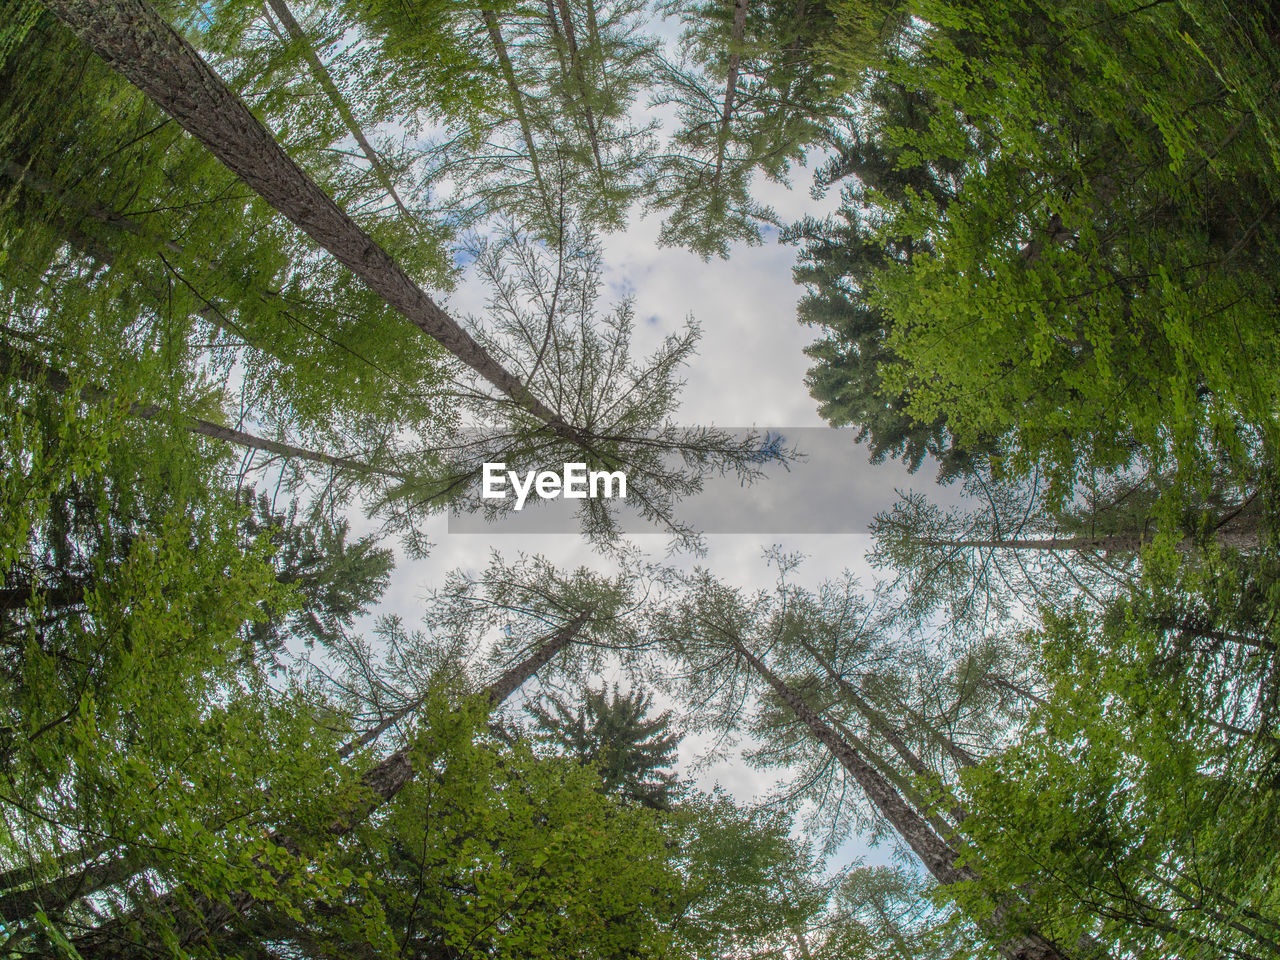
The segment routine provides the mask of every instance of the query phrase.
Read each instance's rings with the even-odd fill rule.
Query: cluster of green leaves
[[[975,814],[964,823],[978,856],[1003,881],[1030,890],[1031,907],[1061,943],[1091,937],[1111,950],[1145,958],[1211,948],[1222,955],[1251,956],[1272,952],[1277,941],[1276,858],[1272,844],[1260,843],[1280,814],[1276,799],[1274,618],[1253,619],[1220,604],[1236,590],[1261,591],[1274,611],[1274,582],[1235,567],[1197,584],[1179,584],[1178,602],[1199,599],[1198,610],[1170,608],[1171,596],[1137,595],[1116,603],[1100,618],[1078,610],[1050,616],[1031,639],[1040,645],[1039,675],[1045,688],[1013,747],[965,776],[965,794]]]
[[[85,405],[72,394],[14,387],[1,401],[8,424],[3,451],[3,651],[0,657],[5,817],[1,843],[7,871],[0,903],[11,950],[48,949],[53,930],[69,934],[96,919],[86,895],[113,885],[121,898],[149,897],[154,885],[192,883],[206,889],[241,881],[251,865],[247,851],[264,823],[293,815],[333,789],[341,772],[325,759],[333,736],[319,727],[313,703],[292,684],[272,688],[267,661],[253,650],[254,626],[299,607],[299,593],[277,577],[269,535],[246,536],[242,506],[219,483],[226,457],[188,433],[134,420],[121,404]]]
[[[112,366],[158,355],[168,368],[142,380],[134,400],[158,401],[192,412],[198,377],[233,381],[239,396],[214,398],[214,410],[233,402],[266,430],[281,430],[331,451],[378,451],[389,442],[389,424],[428,435],[442,421],[428,389],[441,379],[439,352],[346,271],[332,271],[298,233],[283,226],[265,205],[198,145],[92,55],[47,13],[5,63],[4,207],[4,285],[8,325],[86,367],[100,386],[110,386]],[[292,134],[290,145],[313,172],[349,206],[359,208],[368,189],[350,177],[326,150],[339,135],[322,111],[306,110],[283,51],[253,50],[239,79],[258,108]],[[439,244],[395,242],[396,223],[371,218],[379,238],[408,257],[411,268],[442,280],[444,255]],[[84,317],[92,316],[96,339],[86,336]]]
[[[1065,498],[1082,468],[1121,468],[1140,460],[1157,470],[1176,467],[1194,485],[1221,456],[1243,466],[1258,445],[1275,443],[1271,397],[1276,368],[1274,275],[1268,266],[1276,241],[1273,127],[1258,98],[1272,94],[1257,78],[1277,72],[1264,11],[1233,18],[1214,4],[1034,3],[974,4],[941,2],[914,7],[921,20],[869,75],[870,108],[854,121],[849,163],[838,158],[827,177],[854,174],[839,227],[831,223],[806,249],[815,266],[799,275],[818,290],[809,316],[833,332],[816,352],[815,391],[838,423],[853,421],[873,434],[875,453],[898,452],[917,464],[923,452],[945,453],[939,429],[963,450],[995,452],[1005,470],[1022,475],[1042,466]]]

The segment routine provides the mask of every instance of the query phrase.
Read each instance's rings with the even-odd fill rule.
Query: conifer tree
[[[668,732],[672,719],[669,711],[647,720],[651,697],[640,689],[621,695],[615,685],[613,689],[585,690],[579,703],[572,703],[553,694],[530,706],[536,738],[599,772],[604,790],[653,809],[670,809],[675,775],[665,769],[672,764],[679,739],[678,734]]]

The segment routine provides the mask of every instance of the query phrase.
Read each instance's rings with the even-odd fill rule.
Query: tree
[[[348,544],[349,525],[346,521],[334,522],[323,516],[300,520],[296,500],[283,512],[276,511],[265,493],[256,494],[252,489],[241,490],[241,501],[248,510],[244,525],[247,536],[266,539],[274,548],[272,563],[278,582],[292,590],[298,599],[292,610],[271,611],[275,615],[253,627],[254,647],[271,655],[280,653],[288,636],[298,637],[308,646],[318,642],[324,646],[335,646],[354,621],[379,599],[389,582],[394,563],[392,551],[368,536]]]
[[[681,499],[700,490],[705,474],[732,473],[745,483],[759,478],[768,462],[788,462],[796,453],[754,431],[744,435],[717,428],[679,426],[674,420],[683,369],[693,354],[699,330],[694,322],[664,338],[648,358],[632,357],[633,306],[626,299],[604,312],[597,306],[602,272],[599,246],[593,239],[564,231],[555,245],[539,243],[509,226],[476,250],[476,266],[490,293],[485,326],[474,320],[478,339],[487,351],[508,361],[561,419],[577,424],[572,440],[529,431],[519,416],[508,420],[485,396],[458,396],[454,409],[470,429],[436,452],[443,464],[438,473],[412,479],[391,493],[390,508],[405,510],[407,521],[439,502],[494,518],[514,508],[514,500],[496,501],[461,495],[480,488],[483,463],[504,463],[519,474],[557,462],[583,461],[589,470],[623,471],[627,477],[627,500],[580,499],[577,512],[584,535],[601,546],[616,541],[622,508],[669,534],[680,547],[699,548],[700,532],[676,510]]]
[[[1015,745],[964,776],[972,815],[965,825],[989,858],[989,869],[1025,889],[1036,910],[1067,932],[1074,926],[1094,936],[1104,947],[1146,957],[1206,948],[1225,956],[1251,957],[1276,951],[1279,926],[1275,903],[1262,892],[1273,869],[1269,852],[1257,856],[1246,838],[1275,817],[1270,790],[1259,785],[1272,779],[1275,745],[1269,721],[1256,718],[1257,683],[1270,684],[1272,652],[1226,646],[1145,625],[1137,597],[1120,601],[1099,619],[1079,609],[1061,615],[1048,613],[1033,639],[1040,644],[1039,669],[1046,685]],[[1061,854],[1050,859],[1026,855],[1030,848],[1052,842]],[[1017,842],[998,831],[1016,822]]]
[[[308,40],[305,32],[294,16],[285,0],[269,0],[270,11],[277,18],[289,41],[298,45],[311,73],[341,118],[347,130],[355,140],[368,162],[371,171],[385,189],[399,211],[406,217],[412,219],[413,215],[402,200],[384,163],[368,139],[334,80],[330,72]]]
[[[3,447],[3,584],[25,581],[27,602],[4,610],[2,667],[5,822],[0,844],[5,870],[0,902],[8,948],[49,953],[78,928],[95,923],[103,888],[120,897],[149,897],[151,883],[165,876],[207,883],[220,867],[234,876],[245,863],[226,850],[249,843],[263,822],[296,816],[313,796],[335,788],[337,776],[319,757],[330,738],[297,688],[272,689],[264,665],[244,654],[245,635],[268,609],[288,610],[291,598],[275,576],[265,539],[245,536],[234,490],[224,481],[225,450],[189,433],[133,420],[123,404],[83,404],[78,391],[52,392],[10,381],[2,399],[8,430]],[[77,580],[77,598],[57,596],[44,572]]]
[[[429,184],[449,184],[442,210],[459,224],[471,225],[502,217],[515,221],[521,229],[554,243],[565,217],[587,229],[619,229],[645,182],[654,124],[636,124],[628,110],[647,82],[653,41],[644,34],[635,0],[565,4],[537,2],[488,2],[408,8],[384,3],[349,5],[350,15],[367,27],[404,85],[440,91],[426,107],[441,127],[431,138],[431,156],[424,158],[423,175]]]
[[[835,114],[846,83],[816,51],[836,28],[835,5],[823,2],[782,3],[716,0],[712,2],[667,2],[663,12],[678,16],[684,28],[680,60],[662,63],[661,81],[654,98],[655,104],[676,106],[679,125],[665,154],[658,157],[656,186],[648,206],[666,214],[659,242],[686,246],[703,257],[726,257],[732,241],[760,243],[762,225],[779,226],[775,213],[754,199],[752,178],[757,174],[783,182],[793,162],[804,159],[807,149],[827,140],[826,122]],[[859,11],[872,23],[887,19],[895,4],[867,3]],[[850,44],[866,47],[866,36],[852,39]]]
[[[272,471],[266,481],[291,491],[318,479],[327,498],[341,504],[353,489],[374,497],[391,479],[428,469],[431,438],[447,422],[435,398],[443,374],[438,347],[426,340],[395,344],[387,326],[404,324],[385,305],[332,272],[317,270],[304,238],[272,221],[270,211],[153,107],[132,93],[46,13],[4,62],[4,98],[13,120],[4,131],[5,234],[3,360],[6,378],[38,379],[45,388],[65,389],[74,377],[96,402],[128,397],[134,416],[184,423],[189,429],[245,448],[244,472]],[[280,105],[298,103],[282,81],[257,106],[292,125],[291,149],[346,197],[361,203],[360,193],[342,187],[332,162],[318,162],[313,125]],[[440,252],[424,242],[407,261],[416,272]]]
[[[71,2],[50,7],[95,51],[170,114],[246,184],[360,278],[385,301],[552,432],[572,438],[574,431],[527,391],[524,385],[489,355],[406,274],[403,268],[292,161],[272,136],[184,39],[144,2],[89,9]]]
[[[873,74],[864,81],[861,105],[847,108],[831,121],[829,136],[836,153],[814,173],[815,191],[840,185],[841,206],[835,215],[822,219],[806,218],[783,231],[783,241],[799,246],[794,278],[808,290],[797,307],[797,320],[820,329],[826,335],[805,350],[816,361],[806,380],[822,416],[834,426],[856,426],[856,441],[867,441],[872,462],[882,462],[887,455],[902,459],[913,472],[928,456],[939,460],[941,480],[971,471],[991,447],[985,438],[963,447],[957,444],[942,415],[925,421],[908,412],[909,395],[889,395],[884,386],[885,371],[901,361],[890,347],[891,320],[873,294],[877,275],[893,263],[910,263],[914,257],[930,252],[929,239],[886,232],[880,202],[903,203],[910,197],[944,211],[955,195],[960,168],[953,158],[908,151],[880,132],[889,129],[925,129],[938,108],[933,98],[881,74]]]
[[[552,694],[530,707],[536,738],[577,761],[598,771],[605,791],[653,809],[670,809],[675,774],[663,771],[673,762],[680,735],[668,732],[672,717],[669,711],[646,720],[651,697],[641,689],[620,695],[616,686],[612,689],[585,690],[581,702],[574,704]]]
[[[1274,311],[1264,264],[1275,230],[1270,122],[1257,115],[1257,83],[1227,84],[1212,55],[1182,55],[1201,44],[1219,51],[1225,36],[1237,44],[1234,70],[1273,74],[1270,13],[1234,21],[1212,5],[1174,4],[1140,9],[1100,2],[1061,16],[1045,5],[939,3],[918,11],[928,23],[914,49],[885,65],[890,77],[936,104],[928,127],[892,123],[880,135],[913,157],[944,157],[957,166],[957,190],[945,209],[927,197],[875,198],[883,236],[927,245],[927,253],[887,263],[874,280],[874,301],[891,322],[887,345],[896,362],[880,364],[886,397],[899,397],[911,419],[926,426],[941,418],[962,447],[997,443],[1000,468],[1025,477],[1038,469],[1048,478],[1057,504],[1068,501],[1077,474],[1141,464],[1180,475],[1179,492],[1204,484],[1220,460],[1247,471],[1252,449],[1274,446],[1274,426],[1255,386],[1275,362]]]
[[[755,651],[774,647],[794,631],[804,631],[812,623],[792,616],[797,591],[780,588],[775,598],[762,594],[746,598],[699,570],[687,584],[685,593],[670,606],[654,614],[649,628],[684,664],[693,693],[709,688],[722,708],[736,714],[742,710],[742,697],[758,683],[789,708],[801,728],[826,751],[858,787],[878,816],[884,819],[944,889],[953,890],[968,917],[1005,958],[1068,956],[1052,934],[1043,933],[1022,897],[1015,890],[985,875],[980,860],[970,856],[958,834],[935,814],[931,798],[892,772],[856,737],[844,733],[838,720],[826,717],[821,705],[810,701],[805,688],[784,677]]]
[[[830,884],[820,878],[821,864],[807,847],[790,836],[786,816],[776,810],[739,807],[721,792],[686,797],[673,809],[671,829],[682,882],[667,929],[673,954],[692,957],[746,955],[772,958],[793,955],[797,939],[803,942],[804,932],[821,923],[821,913],[830,896]]]

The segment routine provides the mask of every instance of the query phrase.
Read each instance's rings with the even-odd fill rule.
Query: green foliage
[[[1116,604],[1101,618],[1076,612],[1048,613],[1037,636],[1046,691],[1014,746],[964,777],[971,812],[965,828],[990,871],[1031,891],[1031,906],[1065,943],[1088,933],[1106,948],[1145,958],[1209,948],[1222,955],[1256,955],[1274,950],[1277,907],[1273,897],[1277,863],[1270,845],[1256,843],[1275,823],[1274,646],[1258,636],[1274,637],[1272,608],[1261,611],[1250,630],[1233,610],[1215,609],[1214,593],[1241,589],[1237,571],[1226,569],[1211,578],[1179,584],[1178,595],[1202,598],[1200,616],[1169,617],[1159,593],[1143,593]]]
[[[654,94],[655,105],[675,105],[679,124],[667,153],[659,159],[649,207],[666,214],[659,243],[687,246],[706,260],[713,255],[726,258],[733,242],[761,243],[763,225],[779,226],[775,213],[753,197],[754,176],[784,182],[792,163],[803,160],[808,149],[825,139],[824,122],[835,111],[845,84],[814,51],[830,35],[836,18],[826,2],[736,4],[722,0],[671,0],[662,5],[666,14],[679,16],[683,29],[680,61],[662,63],[662,82]]]
[[[266,824],[292,817],[336,786],[339,773],[326,759],[331,736],[316,726],[312,703],[290,684],[276,691],[245,651],[254,624],[292,603],[270,563],[271,546],[265,538],[245,538],[237,498],[217,484],[223,454],[187,432],[136,421],[118,406],[85,406],[71,397],[9,384],[3,402],[9,423],[4,446],[5,596],[0,684],[5,816],[0,851],[7,870],[0,895],[13,947],[34,950],[65,939],[96,918],[80,896],[114,884],[119,905],[150,900],[153,884],[190,883],[223,896],[260,869],[245,850]]]
[[[348,544],[349,523],[334,522],[323,516],[300,519],[297,501],[291,503],[286,511],[276,511],[265,493],[257,495],[250,489],[241,491],[241,500],[248,512],[244,522],[245,535],[270,542],[274,548],[272,563],[278,583],[290,589],[296,599],[291,608],[255,625],[252,634],[255,647],[269,653],[279,653],[288,635],[299,636],[306,645],[334,646],[362,613],[375,603],[388,585],[394,562],[392,552],[368,536]]]
[[[675,774],[663,770],[672,765],[680,734],[669,732],[672,717],[669,711],[646,720],[651,698],[643,689],[620,695],[615,684],[614,689],[585,690],[580,704],[569,703],[553,694],[530,707],[536,737],[572,758],[597,770],[606,791],[654,809],[669,810]]]
[[[885,372],[903,363],[891,347],[892,318],[879,306],[874,292],[877,276],[894,263],[910,265],[915,257],[931,250],[927,239],[880,235],[884,214],[876,207],[881,197],[900,203],[910,196],[944,209],[954,196],[959,165],[947,158],[907,153],[895,140],[878,135],[882,129],[927,129],[935,110],[933,98],[887,78],[868,79],[858,109],[850,108],[833,123],[830,133],[835,152],[815,173],[815,190],[840,183],[841,206],[835,215],[821,220],[807,218],[785,230],[781,239],[800,246],[794,278],[808,289],[797,309],[799,322],[820,328],[825,336],[805,350],[816,362],[806,381],[823,417],[834,426],[856,426],[856,441],[867,441],[872,463],[890,456],[902,459],[913,472],[927,456],[940,460],[940,480],[973,470],[974,459],[989,450],[990,440],[980,437],[965,447],[958,446],[941,414],[928,421],[910,412],[910,393],[886,393]]]
[[[1005,468],[1021,475],[1043,465],[1059,498],[1068,495],[1078,468],[1123,468],[1140,457],[1156,469],[1177,468],[1190,485],[1202,479],[1218,457],[1243,464],[1251,446],[1276,440],[1267,384],[1276,371],[1274,275],[1267,266],[1275,241],[1274,167],[1266,130],[1243,91],[1230,87],[1195,50],[1196,37],[1214,38],[1239,27],[1208,11],[1168,3],[1129,11],[1119,3],[970,5],[939,3],[918,10],[930,24],[916,50],[886,65],[892,78],[936,100],[929,128],[890,126],[880,134],[910,157],[943,157],[962,165],[956,197],[943,210],[926,197],[880,198],[884,220],[878,234],[893,243],[905,235],[929,250],[878,275],[876,302],[892,321],[888,344],[901,362],[881,367],[887,395],[905,397],[909,416],[927,425],[941,417],[963,445],[997,438]],[[1241,22],[1247,42],[1234,55],[1253,72],[1275,73],[1262,12]]]
[[[294,26],[278,4],[165,2],[162,9],[320,187],[421,284],[447,289],[470,259],[491,297],[455,356],[497,356],[551,414],[534,418],[516,388],[490,392],[353,275],[332,262],[38,5],[11,0],[0,25],[0,603],[0,912],[5,956],[722,958],[986,957],[1031,946],[1037,957],[1265,956],[1280,951],[1276,862],[1278,570],[1274,546],[1280,137],[1274,9],[1209,0],[666,2],[683,31],[681,57],[669,62],[639,0],[298,3]],[[352,493],[423,553],[423,517],[466,492],[484,460],[520,469],[565,459],[628,472],[631,499],[687,547],[699,538],[673,511],[709,470],[758,474],[759,443],[672,422],[695,326],[633,360],[631,302],[600,312],[600,230],[620,230],[638,206],[665,215],[661,241],[720,256],[777,224],[753,190],[820,147],[817,190],[840,185],[839,212],[795,224],[802,321],[820,330],[808,383],[823,416],[885,456],[965,477],[970,506],[949,511],[912,496],[878,519],[875,561],[902,576],[870,593],[849,576],[805,589],[781,552],[776,588],[751,593],[711,575],[645,568],[627,554],[612,575],[525,558],[447,577],[418,630],[386,617],[368,638],[356,626],[388,586],[393,555],[341,517]],[[745,759],[791,777],[766,810],[672,786],[677,726],[754,742]],[[913,849],[944,886],[879,867],[832,876],[790,829],[796,814],[833,851],[856,829]],[[671,711],[649,718],[649,695],[598,688],[598,676],[622,667],[673,698]],[[494,706],[536,674],[533,745]],[[607,504],[589,502],[581,514],[588,539],[612,545],[619,527]],[[1038,629],[1013,637],[1012,624],[1040,603]],[[642,102],[674,117],[665,144]]]
[[[720,793],[690,799],[674,811],[683,886],[677,897],[669,933],[672,955],[691,958],[733,956],[743,953],[760,958],[786,956],[795,934],[816,923],[829,894],[826,884],[819,879],[820,866],[805,847],[789,836],[787,818],[776,811],[742,809]]]

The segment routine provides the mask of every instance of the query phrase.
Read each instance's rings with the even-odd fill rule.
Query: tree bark
[[[864,740],[843,724],[833,719],[830,723],[835,732],[872,765],[914,808],[937,835],[950,845],[957,840],[956,828],[931,811],[928,800],[911,780]]]
[[[770,686],[858,783],[877,810],[908,844],[939,884],[982,881],[980,875],[972,868],[958,863],[958,851],[940,838],[927,822],[860,753],[838,735],[799,694],[778,677],[736,637],[731,641],[739,654]],[[1012,897],[994,904],[989,916],[973,918],[979,927],[992,939],[1000,953],[1009,960],[1068,960],[1059,948],[1033,928],[1011,936],[1003,927],[1015,903]]]
[[[518,84],[496,13],[488,8],[482,8],[481,13],[497,57],[501,73],[506,84],[528,153],[531,167],[548,220],[549,225],[554,225],[556,219],[553,205],[539,164],[537,150],[525,107],[523,94]]]
[[[877,710],[862,697],[858,690],[819,653],[808,640],[800,639],[800,643],[805,650],[836,683],[839,688],[850,700],[855,708],[875,731],[879,733],[904,762],[913,775],[929,778],[933,773],[918,755],[908,747],[898,730]]]
[[[572,70],[578,87],[592,151],[597,168],[597,172],[603,185],[604,171],[599,144],[599,139],[593,111],[588,98],[588,87],[576,40],[576,32],[571,13],[566,0],[556,0],[560,12]],[[593,0],[585,0],[589,5]]]
[[[193,48],[144,0],[46,0],[46,5],[95,52],[171,116],[268,203],[365,282],[380,297],[521,408],[526,410],[559,436],[577,443],[579,433],[539,400],[429,297],[392,257],[347,215],[291,158],[242,101],[223,82]]]
[[[178,425],[191,432],[249,449],[268,452],[278,456],[318,463],[367,475],[376,475],[399,480],[408,479],[406,474],[380,468],[349,458],[336,456],[261,437],[236,428],[185,415],[177,415]],[[66,373],[7,343],[0,341],[0,376],[9,376],[29,383],[43,385],[58,393],[65,393],[72,389],[71,379]],[[159,420],[165,417],[165,409],[156,404],[140,404],[135,402],[129,405],[129,414],[144,420]],[[87,384],[78,393],[86,403],[93,404],[111,402],[115,399],[106,390]]]

